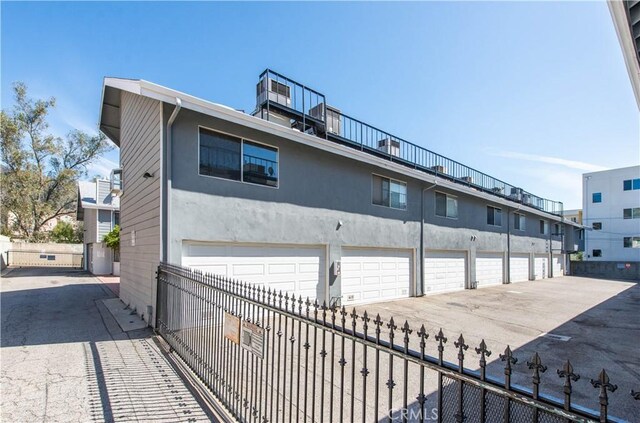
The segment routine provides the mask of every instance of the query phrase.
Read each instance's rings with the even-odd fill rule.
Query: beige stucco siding
[[[125,303],[136,309],[139,315],[146,314],[146,307],[150,305],[155,307],[155,274],[160,256],[160,197],[161,107],[160,102],[123,91],[121,102],[121,166],[123,170],[123,193],[121,199],[121,277],[120,296]],[[152,173],[153,177],[143,178],[145,172]],[[135,230],[135,246],[131,236]],[[145,315],[145,321],[150,317]]]

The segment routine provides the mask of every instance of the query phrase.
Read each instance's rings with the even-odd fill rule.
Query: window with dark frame
[[[595,257],[602,257],[602,253],[601,249],[593,249],[592,252],[592,256]]]
[[[488,225],[497,226],[502,226],[502,209],[491,206],[487,206],[487,223]]]
[[[377,175],[373,174],[372,177],[372,203],[376,205],[405,210],[407,205],[407,190],[406,183]]]
[[[593,222],[592,225],[592,229],[595,230],[601,230],[602,228],[602,222]]]
[[[241,181],[241,147],[242,139],[236,137],[200,128],[200,156],[199,171],[201,175],[212,176],[227,179]]]
[[[634,179],[624,180],[623,183],[623,189],[624,191],[635,190],[640,190],[640,178],[636,178]]]
[[[114,211],[113,220],[113,224],[114,228],[115,226],[120,224],[120,212],[116,211]]]
[[[435,192],[435,204],[436,208],[435,212],[437,216],[441,217],[452,218],[454,219],[458,217],[458,207],[457,198],[440,192]]]
[[[635,219],[640,218],[640,208],[627,208],[623,209],[623,219]]]
[[[595,203],[601,203],[602,201],[602,194],[601,192],[597,192],[592,194],[592,202]]]
[[[523,231],[527,228],[525,226],[526,224],[526,220],[525,215],[518,213],[514,213],[514,229],[517,230]]]
[[[241,138],[200,128],[200,156],[199,171],[200,175],[210,176],[249,183],[274,187],[278,186],[279,173],[278,168],[278,152],[276,148],[246,140]]]
[[[623,242],[623,247],[626,248],[640,248],[640,236],[633,236],[631,237],[624,237]]]
[[[544,220],[540,220],[539,223],[539,228],[540,234],[547,235],[548,233],[548,223]]]

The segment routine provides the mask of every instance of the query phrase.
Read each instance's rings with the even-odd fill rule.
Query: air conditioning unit
[[[467,183],[473,183],[473,178],[470,176],[463,176],[465,177],[461,177],[460,180]]]
[[[435,166],[432,166],[431,169],[432,170],[437,173],[445,174],[447,173],[447,169],[443,166],[439,165]]]
[[[513,199],[517,201],[521,201],[522,199],[522,194],[523,190],[520,188],[513,187],[512,186],[511,191],[509,198]]]
[[[331,106],[327,105],[326,108],[326,127],[328,132],[333,134],[340,135],[341,133],[341,114],[340,110]],[[324,107],[324,103],[320,103],[309,110],[309,115],[319,120],[323,120]]]
[[[378,141],[378,150],[390,155],[398,157],[400,156],[400,142],[388,137]]]
[[[273,79],[264,77],[258,83],[256,87],[257,103],[258,108],[265,103],[266,103],[267,99],[271,102],[283,105],[287,107],[291,107],[291,86]]]

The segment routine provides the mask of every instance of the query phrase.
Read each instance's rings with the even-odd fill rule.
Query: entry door
[[[563,276],[563,267],[564,269],[563,262],[563,256],[561,255],[553,255],[552,265],[553,267],[553,271],[552,273],[553,277],[559,277]]]
[[[342,303],[347,305],[386,301],[407,297],[411,294],[412,268],[412,250],[371,249],[355,248],[342,248],[342,273],[341,277]]]

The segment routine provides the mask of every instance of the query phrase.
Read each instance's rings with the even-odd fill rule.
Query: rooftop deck
[[[346,145],[405,166],[419,170],[502,198],[556,215],[562,216],[563,210],[562,203],[537,196],[522,189],[412,143],[347,115],[336,109],[327,105],[325,96],[274,71],[267,69],[261,74],[257,92],[258,110],[264,118],[270,119],[272,111],[291,120],[291,125],[303,131],[341,144]],[[273,82],[264,84],[268,90],[261,93],[260,88],[263,80]]]

